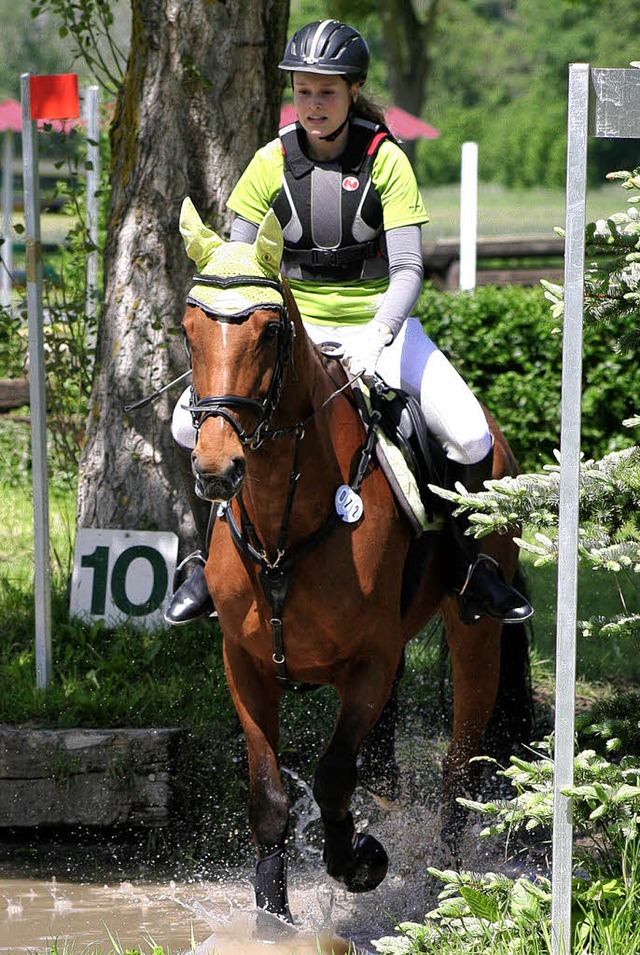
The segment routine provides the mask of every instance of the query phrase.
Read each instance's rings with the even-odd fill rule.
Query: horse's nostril
[[[232,463],[229,474],[231,483],[235,490],[240,485],[244,479],[246,468],[246,463],[244,458],[236,458]]]
[[[192,456],[192,468],[195,481],[195,489],[198,496],[206,500],[228,501],[240,491],[246,472],[246,463],[242,456],[231,458],[223,467],[216,467],[210,462],[203,460],[202,456],[195,453]]]

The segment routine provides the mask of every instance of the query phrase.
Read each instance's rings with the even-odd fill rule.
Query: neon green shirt
[[[390,281],[386,278],[339,283],[317,283],[291,279],[289,283],[304,321],[322,325],[351,324],[364,324],[372,319],[380,305],[382,296],[388,287]],[[409,225],[420,225],[429,221],[410,162],[397,144],[387,140],[380,145],[372,169],[372,181],[382,203],[384,231]],[[235,213],[256,224],[260,224],[282,187],[284,163],[281,142],[278,137],[257,151],[229,197],[227,207]]]

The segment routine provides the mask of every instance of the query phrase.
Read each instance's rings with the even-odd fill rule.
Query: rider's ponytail
[[[355,102],[351,108],[351,115],[356,118],[364,119],[385,127],[387,126],[383,109],[378,103],[370,99],[360,92]]]

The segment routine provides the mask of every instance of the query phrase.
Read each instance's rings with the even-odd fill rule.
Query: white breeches
[[[492,440],[482,408],[469,388],[445,356],[428,337],[417,319],[408,318],[392,343],[384,348],[375,369],[390,387],[401,388],[419,401],[428,426],[450,459],[462,464],[474,464],[481,460],[490,452]],[[362,326],[337,326],[333,327],[305,324],[307,332],[312,340],[318,344],[324,341],[344,342],[352,335],[361,331]]]
[[[383,350],[376,369],[389,386],[403,389],[419,401],[428,426],[443,448],[448,458],[462,464],[475,464],[486,456],[491,448],[491,437],[482,408],[469,388],[444,355],[426,335],[417,319],[409,318],[404,324],[393,342]],[[188,387],[180,397],[174,409],[172,420],[172,433],[177,443],[187,449],[195,448],[196,434],[189,412],[183,407],[191,400]],[[322,326],[306,323],[305,328],[311,339],[318,344],[328,341],[343,342],[361,330],[363,326]]]

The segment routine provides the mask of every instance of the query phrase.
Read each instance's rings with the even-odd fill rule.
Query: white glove
[[[362,376],[365,380],[373,377],[378,360],[384,347],[392,341],[393,335],[389,327],[385,324],[376,320],[372,320],[359,331],[343,343],[343,363],[353,377]]]

